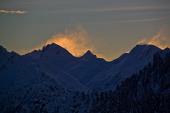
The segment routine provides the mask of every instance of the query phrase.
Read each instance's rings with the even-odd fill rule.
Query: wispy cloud
[[[129,23],[133,22],[131,23],[136,22],[148,22],[157,21],[169,19],[169,17],[159,17],[155,18],[150,18],[136,19],[123,20],[119,20],[115,22],[124,23]]]
[[[93,11],[101,12],[110,11],[150,11],[165,10],[170,10],[170,8],[168,7],[162,7],[148,6],[131,6],[127,7],[116,7],[104,8],[94,9]]]
[[[63,32],[58,33],[49,38],[45,41],[35,47],[30,50],[23,50],[23,54],[27,53],[28,51],[30,52],[34,50],[38,50],[42,48],[43,46],[54,43],[58,45],[59,45],[67,50],[73,55],[77,57],[79,57],[83,55],[83,54],[89,50],[93,52],[96,56],[100,58],[103,58],[108,61],[112,59],[110,59],[101,53],[99,53],[92,43],[90,39],[90,37],[87,31],[82,27],[75,27],[77,28],[67,29]]]
[[[108,7],[104,7],[88,8],[77,8],[69,9],[65,8],[67,9],[61,9],[54,12],[63,13],[96,13],[111,12],[129,12],[138,11],[136,12],[145,11],[170,11],[170,8],[168,7],[158,6],[160,7],[156,6],[125,6],[127,7],[123,6],[119,7],[114,6],[110,6]]]
[[[13,14],[22,15],[26,13],[26,11],[20,10],[12,10],[0,9],[0,14]]]
[[[170,40],[170,37],[167,36],[163,34],[163,31],[158,32],[156,35],[155,35],[152,37],[148,38],[144,38],[136,43],[139,44],[149,44],[154,45],[161,48],[162,49],[169,47],[170,47],[170,43],[169,45],[168,40]]]
[[[64,32],[58,33],[47,40],[46,44],[56,43],[57,44],[65,48],[66,49],[75,56],[80,56],[82,55],[88,50],[94,51],[94,48],[93,48],[91,43],[90,42],[88,34],[83,28],[75,28],[77,29],[65,30]]]

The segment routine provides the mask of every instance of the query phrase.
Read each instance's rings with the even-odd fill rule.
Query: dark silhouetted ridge
[[[95,55],[89,50],[81,57],[84,59],[92,59],[97,58],[96,55]]]
[[[145,44],[146,45],[136,45],[130,52],[131,54],[135,54],[144,53],[151,52],[160,51],[161,49],[153,45],[149,45]]]

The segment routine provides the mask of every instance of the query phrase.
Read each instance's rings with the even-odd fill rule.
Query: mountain
[[[81,58],[80,56],[78,63],[74,66],[69,69],[69,71],[74,77],[78,78],[79,81],[86,86],[88,82],[89,81],[93,78],[99,73],[107,69],[108,67],[109,69],[110,63],[105,61],[105,60],[101,58],[97,58],[96,55],[95,55],[90,51],[88,50]]]
[[[82,57],[75,57],[72,55],[65,49],[55,44],[50,44],[40,49],[21,56],[14,52],[9,52],[1,46],[0,47],[0,111],[4,113],[21,113],[25,112],[30,113],[96,113],[106,113],[104,112],[113,113],[133,112],[135,113],[140,112],[149,113],[153,111],[160,113],[169,113],[169,86],[169,65],[170,49],[166,49],[162,50],[155,46],[151,45],[138,45],[129,52],[122,55],[117,59],[110,62],[108,62],[103,59],[99,58],[90,51],[87,51]]]
[[[161,51],[161,49],[155,46],[151,45],[137,45],[128,53],[123,54],[122,56],[117,59],[112,61],[111,63],[112,65],[107,70],[102,72],[94,77],[88,84],[88,86],[93,88],[94,89],[107,90],[108,88],[108,90],[116,88],[116,86],[120,84],[121,82],[122,81],[129,77],[134,73],[138,72],[140,70],[146,65],[152,61],[154,54]]]
[[[48,74],[48,75],[60,83],[63,87],[74,90],[85,90],[87,89],[83,84],[79,82],[80,81],[68,72],[69,68],[73,67],[74,65],[78,63],[78,58],[75,57],[71,54],[65,49],[58,45],[54,44],[50,44],[46,46],[41,50],[35,51],[34,51],[30,53],[23,56],[24,58],[33,60],[33,61],[39,68],[39,70],[44,70],[42,71]]]
[[[9,63],[10,61],[11,63],[13,59],[20,57],[17,53],[13,52],[8,52],[4,47],[0,46],[0,60],[1,58],[0,64],[0,68],[5,67],[5,65]]]
[[[99,58],[90,51],[88,50],[83,56],[79,57],[75,57],[71,54],[65,49],[58,45],[54,44],[50,44],[46,46],[45,46],[40,50],[36,50],[25,55],[21,56],[18,55],[13,52],[10,53],[5,50],[2,46],[0,55],[6,55],[0,63],[1,63],[5,62],[7,58],[14,55],[15,56],[19,56],[19,58],[17,62],[20,62],[24,69],[28,67],[25,66],[29,65],[31,67],[30,69],[39,71],[44,73],[54,80],[63,87],[68,89],[83,90],[108,90],[113,89],[118,85],[124,80],[129,77],[134,73],[140,70],[141,69],[150,62],[152,61],[153,55],[157,52],[158,52],[162,50],[157,47],[152,45],[138,45],[132,49],[129,53],[126,53],[121,56],[117,59],[113,60],[112,62],[108,62],[101,58]]]
[[[25,86],[31,87],[32,85],[37,84],[42,80],[39,79],[43,79],[43,75],[45,78],[45,72],[42,71],[44,70],[39,70],[39,68],[36,63],[28,59],[26,59],[22,56],[20,56],[17,54],[13,52],[9,52],[5,49],[4,48],[2,53],[2,48],[0,51],[1,61],[0,59],[0,64],[3,64],[1,68],[0,69],[0,80],[1,86],[0,84],[1,89],[7,90],[6,91],[14,90],[19,87],[24,88],[22,89],[26,88]],[[51,79],[50,77],[47,78]],[[47,80],[48,82],[48,79]]]
[[[32,52],[25,55],[24,56],[24,57],[29,58],[33,60],[38,63],[42,64],[42,65],[44,64],[53,66],[58,69],[63,70],[71,65],[72,65],[76,62],[76,58],[65,49],[58,45],[53,43],[43,47],[42,50],[37,50]]]
[[[99,58],[95,55],[89,50],[82,56],[80,57],[75,57],[70,54],[67,50],[63,48],[58,45],[54,44],[50,44],[46,46],[41,50],[35,51],[34,51],[28,54],[24,55],[25,58],[33,60],[41,69],[41,70],[45,70],[46,73],[48,73],[55,78],[62,82],[62,84],[67,85],[66,89],[67,88],[70,88],[70,86],[75,86],[75,90],[76,89],[87,89],[91,88],[86,86],[88,81],[90,80],[96,75],[100,72],[107,69],[110,66],[108,62],[107,62],[103,59]],[[76,88],[77,87],[78,87],[81,86],[81,88]]]
[[[89,49],[81,58],[81,59],[88,60],[92,60],[97,58],[97,56],[93,54]]]
[[[88,108],[89,112],[90,113],[96,113],[100,112],[101,113],[105,113],[106,111],[109,113],[169,113],[170,111],[169,107],[170,105],[170,49],[167,48],[159,53],[157,53],[154,55],[152,63],[151,63],[146,66],[141,70],[138,73],[134,74],[130,77],[121,83],[120,87],[119,85],[114,92],[109,92],[97,93],[93,105]],[[89,95],[93,95],[95,94],[91,94]],[[88,105],[83,105],[86,106]]]
[[[53,72],[52,70],[45,69],[45,64],[40,65],[39,63],[39,59],[37,56],[38,59],[32,59],[35,58],[35,57],[31,57],[26,55],[22,56],[17,55],[18,56],[13,56],[15,55],[13,52],[9,52],[5,49],[1,47],[0,52],[1,59],[0,60],[0,64],[3,64],[0,69],[0,111],[3,113],[22,113],[20,112],[36,113],[41,112],[41,113],[49,111],[58,111],[58,110],[63,113],[66,109],[65,103],[69,103],[67,99],[66,98],[70,96],[69,90],[73,90],[71,91],[77,90],[81,91],[81,90],[85,91],[86,89],[85,87],[81,85],[78,81],[65,72],[61,71],[58,71],[59,69],[54,73],[55,69]],[[38,60],[38,62],[34,61]],[[53,54],[52,57],[54,57]]]

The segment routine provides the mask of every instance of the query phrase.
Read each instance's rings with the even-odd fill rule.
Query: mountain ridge
[[[30,52],[26,53],[22,55],[18,54],[17,52],[13,51],[12,52],[17,54],[21,56],[26,56],[32,53],[34,53],[46,50],[47,49],[51,49],[49,48],[53,49],[51,48],[55,49],[53,48],[59,48],[65,51],[66,51],[73,56],[77,58],[81,58],[82,57],[87,55],[85,54],[89,54],[89,55],[97,57],[97,55],[95,55],[92,51],[88,50],[81,56],[77,57],[73,55],[66,49],[59,45],[55,43],[50,43],[52,44],[48,44],[39,49],[35,50],[33,50]],[[162,50],[164,50],[154,45],[150,44],[139,44],[137,45],[131,49],[131,53],[132,51],[132,50],[142,47],[149,47],[158,48]],[[113,61],[108,61],[104,59],[106,58],[100,58],[98,59],[103,59],[108,62],[112,62],[118,59],[124,55],[129,53],[130,52],[126,53],[122,53],[119,57],[112,60]],[[5,46],[0,45],[0,50],[4,50],[10,52],[5,48],[3,47]]]
[[[56,44],[52,43],[45,46],[41,49],[39,50],[35,50],[27,54],[21,56],[22,62],[22,63],[26,62],[41,71],[45,71],[45,73],[49,73],[49,76],[50,74],[52,78],[60,79],[60,81],[65,81],[62,85],[66,84],[67,82],[65,77],[70,78],[70,81],[74,81],[69,85],[74,86],[75,81],[75,84],[79,84],[82,88],[83,89],[100,89],[98,90],[105,89],[110,89],[117,86],[121,81],[125,79],[135,72],[136,72],[141,69],[148,63],[152,60],[153,55],[157,52],[161,51],[161,49],[153,45],[137,45],[128,53],[123,54],[118,58],[112,61],[108,62],[101,58],[97,58],[96,54],[95,56],[89,49],[86,53],[80,57],[75,57],[64,48]],[[1,47],[4,52],[5,50],[7,54],[12,54],[5,49],[6,48]]]
[[[97,57],[90,52],[87,51],[85,57],[75,57],[66,52],[66,50],[55,45],[49,46],[37,51],[34,51],[26,55],[20,56],[14,54],[3,49],[0,53],[0,111],[4,113],[21,113],[25,112],[30,113],[76,113],[99,113],[97,112],[105,113],[106,111],[109,113],[119,113],[135,111],[136,109],[141,110],[152,111],[156,109],[149,110],[145,105],[153,107],[156,106],[150,103],[160,103],[161,106],[165,104],[166,110],[168,107],[168,101],[164,101],[169,98],[169,82],[168,73],[161,76],[153,76],[161,73],[169,72],[169,63],[170,49],[168,48],[163,50],[150,46],[138,46],[129,52],[124,54],[112,62],[108,62]],[[164,91],[153,97],[153,91],[158,92],[163,88],[159,86],[163,86]],[[144,83],[141,88],[141,82],[137,82],[141,79]],[[133,105],[138,98],[139,101],[135,104],[136,106]],[[144,97],[144,101],[137,97]],[[148,92],[143,93],[145,88]],[[146,69],[145,65],[150,67]],[[143,107],[142,110],[138,105]],[[154,75],[150,78],[150,74]],[[140,70],[147,70],[145,72]],[[159,81],[166,81],[163,83]],[[151,86],[152,90],[149,90]],[[161,111],[161,107],[158,107]],[[145,104],[138,103],[141,102]],[[162,98],[166,99],[161,100]],[[150,72],[154,71],[154,73]]]

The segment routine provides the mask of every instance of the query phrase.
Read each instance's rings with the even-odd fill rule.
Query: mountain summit
[[[153,45],[136,45],[130,52],[130,54],[138,56],[141,56],[141,58],[143,54],[144,56],[148,54],[152,54],[156,52],[161,50],[161,49]]]
[[[57,53],[58,51],[58,54],[64,54],[62,53],[67,54],[68,54],[68,51],[64,48],[54,43],[50,44],[49,44],[43,47],[42,51],[45,52],[47,51],[53,53]]]
[[[92,59],[96,59],[97,58],[96,55],[95,55],[89,50],[80,58],[88,60]]]

